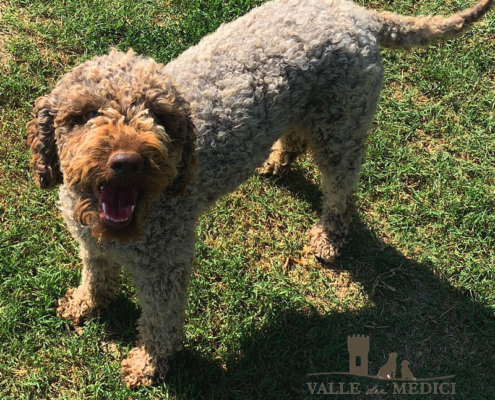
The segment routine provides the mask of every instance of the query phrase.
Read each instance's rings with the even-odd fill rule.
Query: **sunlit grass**
[[[28,150],[25,141],[25,126],[35,99],[48,92],[60,76],[82,61],[114,48],[135,50],[165,63],[224,22],[235,18],[262,1],[148,1],[0,0],[0,399],[217,399],[230,398],[288,399],[311,398],[305,384],[307,372],[348,371],[347,334],[364,333],[371,336],[370,373],[376,373],[393,350],[408,361],[415,376],[455,375],[459,390],[456,399],[490,399],[495,397],[495,325],[493,314],[495,307],[495,143],[494,18],[492,14],[462,38],[431,48],[404,52],[384,51],[385,82],[358,191],[355,219],[344,254],[331,266],[321,265],[307,250],[307,234],[321,210],[319,178],[309,156],[299,162],[290,174],[281,179],[253,178],[200,219],[195,274],[191,286],[184,350],[177,354],[168,377],[154,388],[129,391],[120,381],[120,363],[136,340],[135,326],[139,313],[131,283],[125,277],[120,297],[103,317],[75,330],[55,315],[54,301],[81,279],[76,245],[68,235],[56,207],[56,193],[39,191],[30,178]],[[399,1],[392,4],[381,1],[361,2],[377,9],[391,9],[410,14],[457,11],[469,5],[466,1],[452,3]]]

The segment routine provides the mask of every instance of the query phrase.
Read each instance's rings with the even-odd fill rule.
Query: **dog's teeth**
[[[106,203],[102,203],[102,207],[105,219],[109,221],[111,221],[117,223],[121,223],[126,221],[129,220],[130,216],[129,218],[121,219],[113,219],[108,216],[106,212],[107,207]],[[132,209],[134,209],[134,206],[132,206]]]
[[[100,185],[99,190],[104,190],[104,186],[102,185]]]
[[[127,221],[129,218],[117,220],[118,219],[113,219],[111,218],[106,215],[105,214],[105,219],[116,223],[121,223]]]
[[[131,214],[134,210],[135,208],[135,206],[132,206],[131,210]]]

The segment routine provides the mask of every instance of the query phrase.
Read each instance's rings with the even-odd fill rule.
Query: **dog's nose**
[[[112,155],[109,161],[109,167],[118,175],[132,175],[138,173],[142,170],[143,166],[143,161],[140,155],[136,153],[132,152],[119,152]]]

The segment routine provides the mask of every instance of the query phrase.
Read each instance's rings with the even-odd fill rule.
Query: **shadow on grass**
[[[280,177],[269,177],[268,179],[275,181],[277,185],[290,191],[292,195],[305,201],[319,214],[322,212],[322,192],[318,186],[308,181],[304,173],[301,169],[294,169],[290,171],[291,172]]]
[[[130,300],[130,295],[125,292],[121,292],[115,300],[110,304],[108,308],[99,318],[99,323],[105,325],[105,335],[107,339],[115,338],[122,346],[131,347],[137,341],[137,323],[141,313],[139,306],[134,302]]]
[[[275,302],[270,308],[267,324],[247,326],[233,348],[222,360],[214,360],[208,338],[196,339],[178,353],[165,380],[161,382],[176,399],[309,399],[324,398],[367,399],[495,399],[495,318],[491,310],[473,300],[469,293],[461,293],[436,273],[434,264],[422,264],[409,259],[392,247],[386,244],[355,215],[349,234],[349,242],[338,259],[326,268],[347,272],[369,299],[367,307],[345,311],[332,311],[321,315],[310,303],[304,308],[287,308],[288,301]],[[401,360],[408,360],[410,369],[416,378],[428,378],[449,375],[456,376],[447,382],[456,382],[456,395],[394,395],[390,383],[369,379],[344,376],[308,377],[307,374],[332,371],[349,372],[349,354],[347,348],[347,336],[355,334],[369,335],[370,341],[368,373],[374,376],[387,361],[390,353],[397,352],[397,377],[401,376]],[[101,318],[109,336],[118,336],[123,346],[132,346],[136,339],[136,327],[140,312],[138,306],[128,299],[130,293],[123,293]],[[302,172],[295,171],[287,177],[276,180],[276,184],[284,187],[302,197],[316,210],[321,211],[320,191],[316,186],[307,182]],[[311,394],[307,382],[320,384],[333,382],[337,391],[339,382],[359,382],[362,392],[376,385],[387,391],[386,395],[326,395]]]
[[[360,382],[362,391],[373,386],[378,381],[339,376],[308,378],[309,373],[336,371],[349,372],[349,356],[347,348],[347,335],[364,334],[370,336],[369,374],[374,376],[387,361],[389,353],[397,352],[397,376],[400,377],[400,361],[408,359],[410,369],[416,378],[422,378],[455,375],[456,395],[394,395],[389,382],[378,382],[380,388],[388,391],[389,395],[341,395],[332,398],[426,399],[430,398],[495,399],[495,320],[492,311],[472,299],[468,293],[461,293],[433,272],[436,265],[421,264],[407,258],[391,246],[387,245],[356,216],[349,235],[349,243],[337,261],[327,268],[348,271],[370,299],[368,307],[355,311],[343,312],[333,311],[322,315],[310,306],[304,311],[284,308],[274,304],[267,323],[261,326],[253,326],[242,335],[234,351],[221,362],[212,360],[211,355],[198,349],[206,347],[199,342],[179,352],[164,383],[178,399],[292,399],[329,397],[310,393],[307,382]],[[319,189],[307,182],[301,186],[301,176],[292,175],[276,182],[301,195],[317,209],[321,209]]]
[[[415,377],[420,378],[454,375],[457,388],[456,399],[495,399],[495,321],[490,310],[474,302],[468,295],[458,292],[431,272],[434,266],[419,264],[407,259],[393,248],[384,244],[358,220],[351,230],[349,244],[335,266],[351,272],[355,280],[360,282],[374,305],[357,312],[332,312],[322,315],[313,310],[303,313],[299,311],[275,308],[270,317],[270,322],[244,335],[238,343],[238,352],[227,357],[224,369],[194,348],[186,349],[178,354],[166,383],[174,388],[172,392],[180,399],[210,398],[283,399],[317,398],[317,395],[310,395],[306,382],[324,382],[319,378],[306,378],[309,373],[349,370],[347,346],[347,335],[365,334],[370,336],[369,375],[376,375],[379,368],[387,362],[389,352],[398,352],[397,375],[400,376],[400,362],[406,358]],[[357,380],[333,376],[331,382],[352,382]],[[410,395],[406,398],[426,399],[429,395]],[[363,398],[364,394],[354,397],[349,395],[344,398]],[[364,381],[361,388],[375,382]]]

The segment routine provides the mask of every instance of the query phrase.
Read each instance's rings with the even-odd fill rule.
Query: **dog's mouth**
[[[127,226],[131,221],[136,206],[137,192],[133,187],[128,185],[118,186],[109,186],[101,185],[92,188],[97,200],[99,215],[103,224],[110,228],[117,229]]]

